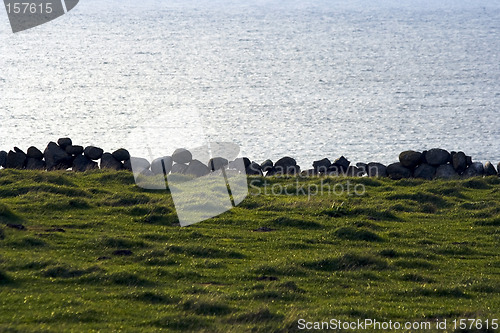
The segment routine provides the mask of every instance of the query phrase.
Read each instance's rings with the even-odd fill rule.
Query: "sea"
[[[170,154],[177,147],[200,147],[212,142],[228,142],[238,145],[241,154],[257,162],[291,155],[304,168],[325,157],[333,160],[343,155],[353,162],[396,162],[401,151],[437,148],[465,152],[477,161],[500,163],[500,1],[417,0],[379,1],[328,1],[140,0],[82,0],[73,10],[51,22],[16,34],[12,33],[6,11],[0,7],[0,150],[8,150],[16,146],[24,150],[32,145],[42,148],[61,137],[71,137],[74,144],[99,146],[110,152],[124,146],[136,156],[151,158]]]

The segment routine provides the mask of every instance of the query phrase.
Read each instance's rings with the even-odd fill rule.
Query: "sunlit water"
[[[381,2],[299,1],[103,1],[81,0],[80,4],[67,15],[45,25],[13,35],[4,9],[0,8],[0,149],[7,150],[16,145],[25,149],[31,144],[44,148],[48,141],[67,135],[81,145],[95,144],[109,150],[124,146],[133,150],[151,142],[168,147],[198,145],[206,140],[235,142],[241,146],[244,154],[259,162],[288,155],[295,157],[303,167],[320,158],[345,156],[354,161],[394,162],[401,150],[440,147],[452,150],[463,150],[478,160],[500,162],[500,1],[477,1],[471,4],[458,1],[413,1],[404,6],[400,1]]]

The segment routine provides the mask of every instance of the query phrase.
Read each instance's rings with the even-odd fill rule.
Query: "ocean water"
[[[500,162],[500,1],[384,1],[380,2],[362,1],[192,1],[131,0],[110,1],[82,0],[74,10],[52,22],[17,34],[12,33],[4,10],[0,8],[0,149],[7,150],[15,146],[25,149],[32,144],[42,149],[50,141],[68,135],[77,144],[99,146],[109,151],[124,146],[138,155],[167,155],[177,146],[194,147],[207,141],[228,141],[240,145],[243,154],[258,162],[287,155],[295,157],[303,168],[324,157],[334,159],[342,155],[353,161],[394,162],[403,149],[423,150],[435,147],[464,151],[480,161]]]

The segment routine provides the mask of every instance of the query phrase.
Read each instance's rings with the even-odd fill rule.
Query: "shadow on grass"
[[[387,261],[380,259],[370,255],[361,255],[353,253],[348,253],[341,256],[334,258],[329,258],[320,260],[304,262],[302,266],[309,269],[323,271],[350,271],[354,270],[363,269],[384,270],[389,267]]]

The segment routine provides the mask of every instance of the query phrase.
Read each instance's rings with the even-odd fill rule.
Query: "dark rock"
[[[452,156],[452,164],[455,171],[460,174],[464,172],[466,170],[467,166],[467,156],[462,152],[458,152]]]
[[[6,167],[7,157],[8,153],[4,151],[0,151],[0,166],[2,167]]]
[[[367,174],[368,166],[368,164],[367,163],[359,162],[357,164],[356,162],[356,167],[361,170],[366,174]]]
[[[493,165],[489,161],[485,163],[484,168],[484,172],[486,176],[493,176],[497,175],[497,171]]]
[[[163,156],[165,157],[158,158],[152,161],[151,164],[151,171],[156,175],[164,174],[165,175],[169,174],[172,168],[173,161],[171,157],[169,156]]]
[[[127,149],[121,148],[112,153],[112,155],[116,160],[121,161],[125,161],[130,159],[130,154]]]
[[[232,169],[237,170],[241,172],[246,172],[246,168],[247,170],[251,164],[251,161],[246,157],[242,157],[240,158],[236,158],[235,160],[228,163],[228,169]]]
[[[79,155],[83,154],[84,150],[85,149],[81,146],[77,145],[70,145],[65,148],[66,153],[70,154],[71,155]]]
[[[179,163],[188,163],[192,161],[192,153],[186,149],[182,148],[178,148],[180,149],[176,149],[172,155],[172,158],[174,162]]]
[[[388,177],[392,179],[397,180],[405,178],[409,178],[413,175],[412,174],[411,170],[401,165],[401,163],[397,162],[398,163],[394,163],[387,166],[387,171]]]
[[[451,156],[449,152],[443,149],[438,148],[434,148],[427,151],[427,152],[425,156],[427,163],[428,164],[432,166],[437,166],[447,164],[449,161]]]
[[[98,168],[98,164],[90,159],[83,155],[78,155],[73,161],[72,165],[72,169],[73,171],[82,172],[93,169],[97,169]]]
[[[349,162],[344,156],[341,156],[341,157],[335,160],[332,164],[332,166],[335,165],[339,167],[341,172],[346,172],[350,164],[350,160]]]
[[[130,159],[125,161],[123,164],[125,169],[131,171],[135,173],[140,173],[146,170],[149,170],[150,166],[150,164],[148,160],[144,158],[136,157],[131,157]]]
[[[42,152],[37,148],[33,146],[29,147],[26,154],[27,158],[31,158],[39,160],[42,160],[43,158],[44,157]]]
[[[497,166],[498,177],[499,175],[500,177],[500,161]]]
[[[123,165],[120,161],[113,157],[114,156],[110,153],[104,153],[101,157],[100,164],[100,168],[103,169],[121,170],[123,169]]]
[[[274,165],[272,161],[268,159],[269,160],[264,161],[261,165],[262,171],[265,172],[269,171]]]
[[[92,160],[97,160],[101,158],[104,152],[103,149],[97,147],[91,146],[89,146],[84,149],[84,155],[88,158]]]
[[[188,167],[188,165],[179,163],[174,163],[171,170],[172,173],[183,174],[184,174]]]
[[[436,171],[435,178],[444,179],[451,179],[456,178],[459,176],[452,165],[448,164],[447,164],[437,167]]]
[[[472,159],[472,157],[470,156],[466,156],[467,166],[468,167],[473,164]]]
[[[410,169],[414,169],[421,162],[422,158],[422,153],[410,150],[408,151],[401,152],[399,156],[399,160],[402,166]]]
[[[28,158],[26,164],[26,169],[31,170],[44,170],[46,167],[45,162],[42,160],[34,158]]]
[[[355,166],[349,166],[346,172],[345,173],[346,176],[351,177],[361,177],[365,174],[365,170],[363,169],[361,169]]]
[[[305,177],[309,177],[318,175],[321,173],[318,170],[314,169],[307,169],[309,170],[305,170],[301,171],[300,176]]]
[[[130,250],[126,249],[119,249],[121,250],[116,250],[112,252],[113,255],[118,256],[129,256],[133,254],[134,253]]]
[[[230,162],[226,159],[221,157],[213,157],[215,158],[211,158],[208,162],[208,166],[211,171],[213,171],[225,168],[229,163]]]
[[[429,180],[433,179],[436,173],[436,168],[428,164],[422,164],[418,166],[417,166],[415,170],[414,171],[414,177],[417,178],[421,178]]]
[[[210,173],[210,171],[208,167],[204,164],[198,160],[194,159],[189,164],[184,173],[184,174],[196,176],[197,177],[201,177],[206,175]]]
[[[16,152],[11,150],[7,155],[6,164],[6,168],[24,169],[27,157],[25,153],[15,148]]]
[[[50,142],[44,152],[44,156],[47,170],[56,170],[60,169],[64,170],[70,168],[72,163],[72,159],[70,155],[65,152],[60,146],[53,142]]]
[[[474,162],[467,168],[463,174],[464,177],[467,178],[472,177],[476,177],[483,176],[484,174],[484,167],[482,163],[480,162]]]
[[[257,175],[262,176],[263,174],[261,167],[258,163],[254,162],[252,162],[248,168],[246,170],[247,175]]]
[[[15,224],[10,223],[6,224],[6,226],[13,229],[22,230],[26,230],[26,227],[24,225],[20,224]]]
[[[367,164],[367,173],[369,177],[387,177],[387,168],[384,164],[373,162],[371,162]]]
[[[300,167],[298,171],[297,168],[296,160],[290,157],[283,157],[276,162],[274,166],[274,174],[295,174],[300,172]]]
[[[331,161],[327,158],[324,158],[324,159],[316,161],[313,162],[313,167],[316,171],[324,173],[327,172],[328,168],[332,165]]]
[[[58,139],[57,143],[63,150],[67,147],[72,145],[72,140],[69,138],[62,138]]]

